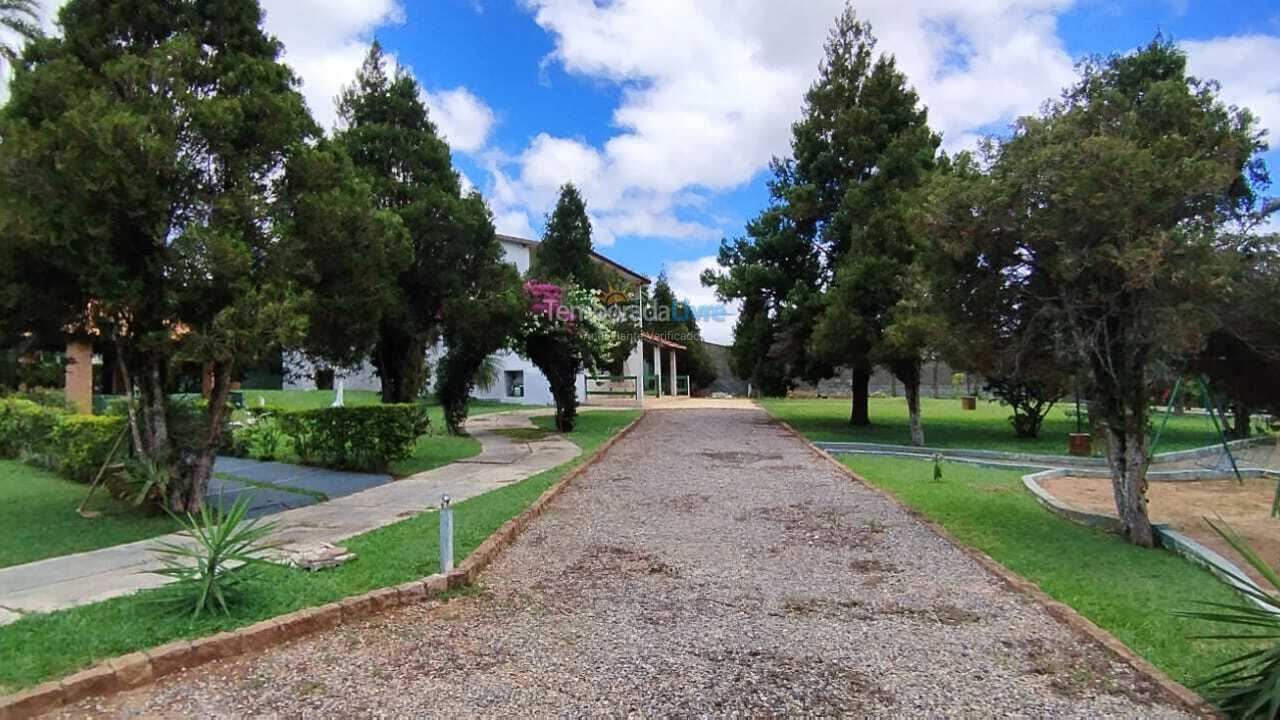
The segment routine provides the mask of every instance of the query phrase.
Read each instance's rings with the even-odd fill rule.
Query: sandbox
[[[1246,477],[1242,484],[1229,476],[1225,479],[1186,481],[1151,481],[1148,490],[1149,512],[1153,522],[1165,524],[1214,550],[1247,571],[1254,580],[1261,583],[1262,579],[1204,522],[1204,518],[1220,517],[1246,539],[1265,561],[1274,567],[1280,567],[1280,519],[1269,516],[1278,480],[1274,477]],[[1101,515],[1115,516],[1115,503],[1109,478],[1064,475],[1039,479],[1039,485],[1063,504],[1072,508]]]

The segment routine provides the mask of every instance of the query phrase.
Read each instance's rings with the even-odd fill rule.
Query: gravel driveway
[[[567,490],[483,576],[478,593],[449,602],[420,605],[286,645],[266,653],[171,676],[156,686],[67,709],[66,716],[495,717],[590,716],[1181,717],[1146,680],[1006,586],[953,546],[880,496],[829,467],[761,411],[724,409],[651,411],[630,436]]]

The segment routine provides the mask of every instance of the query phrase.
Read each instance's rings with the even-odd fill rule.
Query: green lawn
[[[1071,404],[1058,404],[1046,418],[1039,439],[1020,439],[1015,437],[1009,419],[1011,412],[1007,406],[980,400],[975,411],[962,410],[958,399],[927,399],[922,399],[922,417],[926,445],[933,448],[976,449],[1029,453],[1066,455],[1067,449],[1067,434],[1076,430],[1076,420],[1066,414]],[[905,398],[871,398],[869,408],[872,425],[856,427],[849,424],[850,401],[846,399],[766,399],[759,401],[769,412],[783,420],[814,441],[837,441],[908,444],[910,436]],[[1214,444],[1219,441],[1209,417],[1202,415],[1172,416],[1161,437],[1157,452],[1168,452]]]
[[[1126,645],[1184,684],[1192,684],[1209,676],[1215,665],[1240,652],[1239,644],[1192,640],[1188,636],[1222,631],[1221,627],[1170,615],[1173,610],[1191,608],[1194,601],[1231,602],[1234,596],[1207,572],[1167,551],[1139,549],[1114,535],[1072,523],[1047,512],[1022,488],[1020,471],[977,467],[958,463],[945,463],[943,482],[932,482],[932,462],[927,460],[850,455],[840,458],[868,481],[893,493],[909,506],[941,524],[959,540],[982,551],[1119,638]]]
[[[182,638],[193,638],[251,624],[260,620],[430,575],[438,570],[438,515],[430,512],[360,536],[343,543],[357,554],[358,559],[333,570],[314,573],[277,566],[262,569],[253,591],[237,606],[234,617],[206,617],[197,621],[167,613],[153,599],[166,590],[160,589],[59,612],[30,617],[0,628],[0,693],[13,691],[74,672],[93,662]],[[571,438],[585,453],[570,463],[455,505],[455,558],[460,561],[509,519],[523,511],[540,494],[593,453],[599,446],[637,416],[637,411],[583,413]],[[538,425],[549,428],[552,418],[538,418]]]
[[[0,459],[0,568],[138,540],[166,533],[176,526],[167,516],[145,515],[126,503],[116,501],[102,488],[97,492],[87,508],[103,513],[98,517],[86,520],[75,511],[90,489],[87,485],[63,479],[56,475],[16,461]]]
[[[0,539],[0,568],[150,538],[173,530],[177,527],[167,516],[142,514],[128,504],[113,499],[100,487],[87,509],[101,512],[100,517],[85,519],[75,511],[88,492],[88,486],[63,479],[53,474],[16,461],[0,461]],[[405,476],[432,469],[479,454],[481,445],[473,438],[450,436],[444,432],[443,413],[437,405],[428,409],[432,426],[431,432],[419,439],[412,456],[394,465],[391,470],[396,476]],[[256,402],[256,395],[263,395],[269,404],[294,409],[326,407],[332,402],[333,393],[324,391],[247,391],[247,401]],[[348,391],[345,398],[353,404],[371,404],[379,401],[377,393],[364,391]],[[473,415],[509,409],[513,406],[478,401],[471,406]]]

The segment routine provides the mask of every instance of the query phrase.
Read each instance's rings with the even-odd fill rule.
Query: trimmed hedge
[[[60,419],[68,415],[67,411],[39,404],[28,399],[13,397],[0,398],[0,456],[7,459],[38,457],[46,454],[54,427],[59,423]]]
[[[0,398],[0,457],[23,459],[33,464],[50,469],[72,480],[90,482],[106,459],[117,437],[127,424],[127,418],[71,414],[65,410],[14,397]]]
[[[414,404],[383,404],[377,405],[315,409],[276,414],[276,419],[282,432],[291,439],[295,450],[304,463],[349,470],[384,472],[394,463],[411,455],[418,437],[427,431],[426,414]]]
[[[127,418],[86,415],[62,416],[54,427],[48,443],[48,456],[55,471],[67,478],[87,483],[92,481],[127,426]]]

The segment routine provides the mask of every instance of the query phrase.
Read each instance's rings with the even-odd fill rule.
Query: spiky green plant
[[[1223,521],[1214,522],[1206,518],[1206,522],[1226,542],[1264,579],[1269,588],[1257,586],[1247,578],[1230,571],[1223,581],[1243,597],[1235,603],[1201,602],[1206,610],[1180,611],[1176,615],[1226,625],[1237,629],[1231,633],[1197,636],[1197,639],[1241,641],[1259,645],[1220,665],[1219,673],[1201,682],[1208,698],[1230,717],[1252,720],[1271,720],[1280,717],[1280,571],[1269,566],[1237,532]]]
[[[40,5],[38,0],[0,0],[0,26],[26,41],[31,41],[42,35],[40,27]],[[21,50],[6,40],[0,40],[0,56],[9,67],[16,63]]]
[[[278,546],[265,540],[277,528],[277,523],[263,523],[258,519],[245,519],[250,505],[248,496],[240,495],[226,514],[220,514],[207,503],[202,504],[198,515],[174,516],[195,544],[159,542],[152,550],[163,557],[165,567],[149,572],[175,579],[171,592],[166,596],[181,607],[190,609],[193,618],[214,609],[225,615],[231,614],[229,603],[251,576],[250,569],[267,562],[266,553]]]

